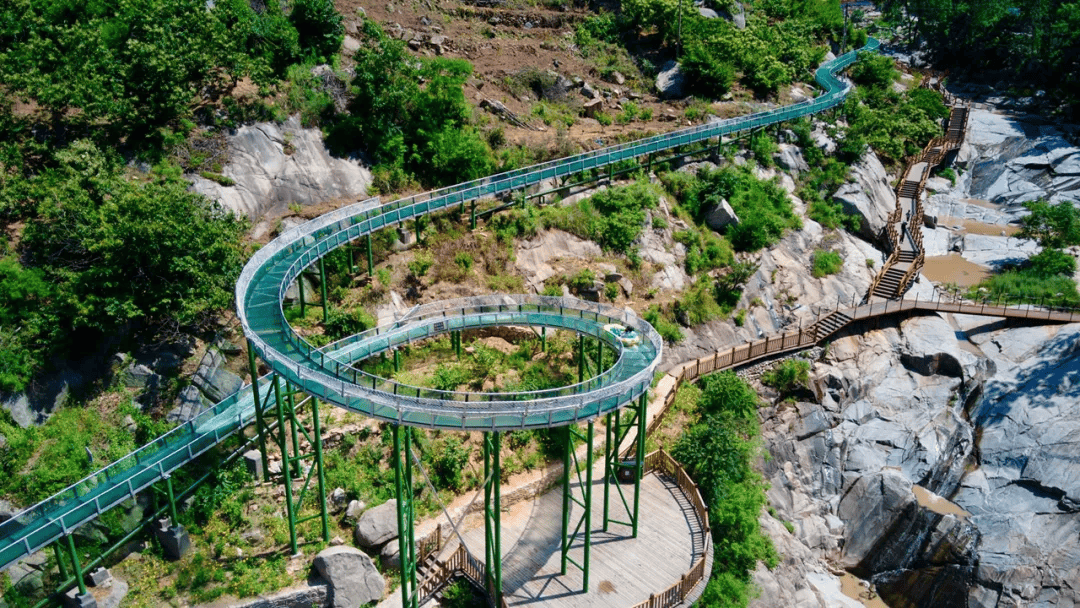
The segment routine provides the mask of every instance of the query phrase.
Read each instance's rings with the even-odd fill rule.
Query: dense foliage
[[[969,298],[989,298],[999,301],[1037,302],[1061,306],[1080,306],[1080,295],[1073,277],[1077,267],[1076,257],[1063,250],[1080,244],[1080,211],[1068,201],[1052,204],[1042,200],[1023,203],[1030,213],[1021,220],[1022,224],[1018,237],[1036,240],[1043,250],[1030,257],[1025,263],[1005,269],[1001,272],[993,275],[969,291]]]
[[[1,199],[12,205],[8,210],[28,218],[17,250],[0,263],[0,280],[6,287],[0,295],[0,359],[6,363],[0,378],[0,390],[20,390],[49,352],[69,350],[75,337],[117,332],[134,323],[185,325],[198,322],[204,313],[229,306],[232,290],[244,257],[240,243],[247,224],[187,189],[187,183],[177,178],[133,179],[126,175],[119,158],[83,139],[54,153],[55,165],[29,177],[13,176],[0,182]]]
[[[826,0],[811,0],[795,3],[776,1],[745,3],[749,12],[746,29],[738,29],[730,20],[703,18],[694,7],[685,8],[676,0],[623,0],[621,17],[628,27],[644,34],[654,31],[663,41],[683,49],[682,65],[690,91],[707,97],[717,97],[726,92],[736,80],[760,95],[775,94],[781,87],[803,77],[820,64],[828,50],[822,42],[829,37],[838,38],[843,29],[843,18],[837,3]]]
[[[1008,79],[1026,79],[1045,87],[1056,88],[1073,104],[1080,94],[1080,3],[1067,0],[1027,0],[1023,2],[1003,2],[999,0],[891,0],[882,3],[887,19],[899,26],[905,40],[925,42],[933,53],[935,62],[942,66],[975,71],[1005,72]]]
[[[767,503],[764,480],[752,467],[758,448],[757,394],[730,370],[703,377],[696,410],[697,419],[677,440],[672,453],[695,480],[709,509],[709,518],[714,541],[714,560],[712,577],[700,601],[703,606],[745,606],[751,592],[750,574],[760,559],[772,568],[779,560],[769,539],[761,533],[757,518]]]
[[[408,54],[405,43],[387,36],[375,21],[365,20],[362,33],[364,44],[354,55],[356,75],[351,84],[350,115],[332,128],[328,143],[343,152],[351,151],[357,141],[363,141],[371,160],[391,175],[391,183],[399,183],[406,178],[406,172],[423,176],[424,181],[434,186],[477,178],[493,171],[494,165],[490,149],[480,134],[468,126],[471,110],[464,97],[462,86],[473,70],[466,60],[440,58],[416,59]]]

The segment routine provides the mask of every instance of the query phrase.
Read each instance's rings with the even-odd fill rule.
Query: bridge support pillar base
[[[189,535],[182,525],[168,526],[168,519],[162,519],[157,522],[158,525],[154,529],[155,536],[161,545],[166,558],[172,560],[179,560],[190,550],[191,544]]]
[[[70,590],[64,595],[63,604],[65,608],[97,608],[97,604],[96,600],[92,594],[88,592],[84,593],[80,593],[78,588],[76,587]]]

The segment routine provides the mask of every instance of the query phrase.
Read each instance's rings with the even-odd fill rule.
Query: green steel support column
[[[593,454],[594,420],[590,420],[588,424],[587,437],[587,455],[584,515],[584,556],[582,565],[583,573],[583,592],[589,592],[589,579],[591,536],[591,517],[593,469]]]
[[[355,272],[356,270],[354,255],[354,248],[351,242],[346,246],[348,251],[349,259],[349,270],[350,274]]]
[[[483,489],[484,495],[484,525],[485,551],[484,562],[487,574],[490,574],[489,566],[492,562],[492,555],[493,543],[491,542],[492,534],[492,522],[489,516],[492,504],[491,489],[491,454],[489,436],[485,433],[482,440],[482,452],[484,471],[484,485]],[[485,580],[485,587],[489,587],[489,581]]]
[[[60,578],[62,581],[68,578],[67,568],[64,562],[62,552],[59,543],[52,543],[59,571]]]
[[[542,352],[546,352],[546,327],[542,327],[541,338],[541,346]]]
[[[79,589],[80,594],[86,594],[87,590],[82,571],[78,554],[74,542],[73,536],[70,534],[67,535],[67,543],[74,571],[74,575]]]
[[[573,444],[573,434],[570,426],[567,426],[563,458],[563,466],[564,466],[562,483],[563,491],[562,512],[561,575],[566,575],[567,571],[569,543],[570,508],[570,471],[572,466]]]
[[[618,437],[617,429],[612,425],[618,425],[619,415],[619,411],[606,414],[605,421],[605,450],[604,483],[603,524],[603,531],[607,533],[609,522],[609,507],[610,499],[609,495],[610,487],[610,480],[614,472],[612,464],[613,436]],[[614,450],[617,458],[618,449],[615,445]]]
[[[476,209],[476,202],[472,200],[471,206],[470,225],[470,229],[475,230],[477,222]]]
[[[297,278],[300,305],[301,315],[302,318],[305,314],[306,310],[305,291],[304,288],[303,273],[301,272]]]
[[[583,382],[584,378],[585,354],[585,339],[584,335],[579,335],[579,342],[578,357],[579,361],[578,378],[579,383]]]
[[[248,339],[248,351],[250,372],[252,380],[252,388],[255,406],[256,421],[256,425],[258,436],[258,444],[261,458],[263,475],[263,481],[268,481],[269,477],[269,469],[265,438],[266,432],[266,425],[263,416],[263,410],[258,388],[258,371],[256,363],[254,347],[252,342]]]
[[[394,372],[396,373],[400,372],[400,360],[399,351],[396,347],[393,351],[393,358]]]
[[[298,548],[296,526],[296,519],[292,497],[292,482],[287,445],[287,432],[285,418],[284,404],[277,375],[273,379],[273,387],[276,401],[279,430],[279,446],[282,458],[282,471],[285,488],[287,519],[290,535],[290,546],[292,554],[295,555],[299,553]]]
[[[632,534],[635,539],[638,535],[640,508],[640,488],[644,469],[647,409],[647,394],[642,394],[639,399],[637,419],[638,429],[638,434],[636,442],[636,449],[635,468],[634,511],[632,521]]]
[[[327,279],[325,267],[325,258],[319,258],[319,264],[321,287],[321,292],[323,315],[323,322],[326,323],[328,319],[328,308],[327,283]]]
[[[598,336],[597,341],[597,365],[596,374],[599,375],[603,368],[603,342]]]
[[[330,533],[328,521],[328,513],[325,488],[325,476],[323,466],[323,448],[321,436],[321,423],[319,415],[319,401],[313,397],[312,402],[313,428],[315,437],[315,465],[317,468],[317,482],[323,537],[324,541],[329,542],[330,538]]]
[[[288,409],[291,432],[291,437],[293,448],[293,453],[294,465],[293,474],[298,477],[301,477],[299,460],[300,456],[300,448],[298,427],[299,425],[296,414],[295,399],[295,394],[289,381],[285,379],[286,402]]]
[[[487,570],[492,581],[492,599],[495,606],[500,606],[502,599],[501,539],[501,438],[500,432],[489,433],[491,443],[492,461],[493,462],[491,480],[493,499],[493,508],[489,516],[492,521],[493,540],[494,544],[491,552],[492,560],[488,565]]]
[[[397,520],[399,532],[399,550],[401,558],[400,583],[403,608],[417,608],[418,598],[416,594],[417,587],[416,580],[415,548],[413,526],[413,513],[411,475],[410,442],[411,435],[409,427],[394,424],[391,428],[394,452],[393,461],[397,503]]]
[[[173,526],[179,525],[178,517],[176,507],[175,495],[173,489],[171,475],[167,475],[165,478],[168,501],[169,501],[169,510],[171,522]]]
[[[366,245],[367,261],[368,275],[371,276],[373,275],[373,251],[371,234],[370,233],[366,235]]]

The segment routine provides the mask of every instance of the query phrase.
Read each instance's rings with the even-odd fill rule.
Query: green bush
[[[1069,275],[1059,275],[1045,276],[1030,268],[1009,270],[993,275],[970,289],[967,295],[969,299],[1006,303],[1040,303],[1050,306],[1066,306],[1073,307],[1080,306],[1080,298],[1075,281]]]
[[[336,11],[332,0],[293,0],[291,13],[289,18],[297,32],[301,48],[304,53],[317,57],[322,60],[327,60],[337,53],[343,41],[345,32],[342,16]]]
[[[609,302],[615,302],[618,298],[621,293],[621,288],[618,283],[610,282],[605,283],[605,296]]]
[[[434,263],[434,257],[430,251],[417,251],[414,258],[408,262],[407,266],[412,274],[417,277],[423,277]]]
[[[761,380],[762,384],[776,389],[782,394],[790,394],[798,389],[808,386],[810,364],[807,360],[795,358],[796,359],[787,359],[779,363],[762,375]]]
[[[778,152],[779,148],[775,140],[764,131],[761,131],[750,138],[750,149],[758,163],[765,167],[772,167],[774,163],[773,155]]]
[[[708,276],[700,276],[691,288],[685,292],[674,304],[674,313],[677,320],[686,327],[691,327],[702,324],[725,315],[730,310],[724,310],[717,302],[714,296],[714,287],[711,280]]]
[[[582,238],[595,241],[607,251],[628,252],[636,239],[640,236],[645,220],[645,211],[656,206],[659,199],[654,188],[644,182],[610,188],[572,206],[564,207],[546,207],[541,212],[541,217],[545,225],[567,231]]]
[[[850,69],[850,78],[857,84],[873,88],[884,89],[888,87],[899,78],[899,73],[894,66],[894,60],[891,56],[868,52],[859,52],[856,60]]]
[[[375,319],[361,307],[354,307],[350,309],[331,307],[327,314],[327,319],[324,325],[325,335],[334,341],[365,331],[372,328],[376,325]]]
[[[843,261],[839,253],[832,251],[818,250],[813,253],[812,269],[812,273],[815,278],[821,278],[825,276],[838,273],[842,269]]]
[[[435,390],[454,391],[461,385],[470,381],[470,375],[468,369],[459,364],[441,364],[436,367],[432,383]]]
[[[648,308],[643,315],[643,319],[652,325],[666,342],[673,344],[683,340],[683,335],[679,325],[662,312],[657,305],[653,305]]]
[[[467,252],[458,252],[454,258],[454,263],[462,272],[467,273],[472,269],[474,261],[472,255]]]

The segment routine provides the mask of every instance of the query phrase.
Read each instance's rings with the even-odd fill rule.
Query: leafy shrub
[[[951,167],[942,168],[938,173],[939,176],[949,180],[951,184],[955,186],[957,177],[956,172]]]
[[[470,376],[469,372],[463,365],[457,364],[445,365],[447,364],[441,364],[436,367],[433,378],[432,385],[436,390],[453,391],[470,380]]]
[[[740,309],[734,313],[733,319],[736,326],[740,327],[744,326],[747,312],[746,309]]]
[[[822,250],[818,250],[813,254],[812,273],[815,278],[821,278],[825,276],[838,273],[841,269],[843,265],[843,260],[838,252]]]
[[[850,77],[857,84],[873,88],[882,89],[888,87],[899,78],[899,73],[894,66],[894,59],[889,56],[866,51],[858,53],[856,61],[850,68]]]
[[[297,32],[301,48],[304,53],[326,60],[336,54],[343,41],[345,32],[342,16],[336,11],[332,0],[293,0],[290,20]]]
[[[764,131],[762,131],[751,137],[750,144],[750,148],[754,156],[758,163],[765,167],[772,167],[774,163],[773,155],[779,150],[778,146],[775,140]]]
[[[621,293],[621,288],[618,283],[610,282],[605,283],[605,296],[609,302],[615,302]]]
[[[713,284],[708,276],[700,276],[692,288],[686,291],[679,300],[675,301],[674,310],[676,319],[685,326],[692,327],[723,316],[725,312],[717,302],[714,296]]]
[[[407,266],[412,274],[417,277],[423,277],[434,263],[434,256],[428,251],[418,251],[415,255],[413,259],[408,262]]]
[[[800,388],[808,386],[810,363],[803,359],[796,358],[783,360],[762,375],[761,382],[765,385],[776,389],[783,394],[789,394]]]
[[[472,255],[467,252],[458,252],[454,258],[454,262],[462,272],[468,273],[472,269],[474,261]]]
[[[432,447],[434,483],[437,489],[448,489],[456,492],[462,490],[462,472],[469,460],[469,451],[462,444],[461,439],[453,435],[446,435],[437,444]]]
[[[324,325],[325,334],[333,341],[371,329],[376,325],[375,319],[361,307],[355,307],[351,309],[345,309],[332,306],[327,313],[327,319]]]
[[[678,324],[670,319],[663,313],[657,305],[651,305],[642,316],[644,320],[651,324],[665,341],[672,344],[679,342],[683,339],[683,334]]]
[[[572,206],[564,207],[547,207],[542,210],[541,217],[546,225],[564,230],[585,239],[593,240],[607,251],[627,252],[641,233],[645,220],[645,210],[655,207],[659,196],[649,184],[636,183],[630,185],[610,188]]]

